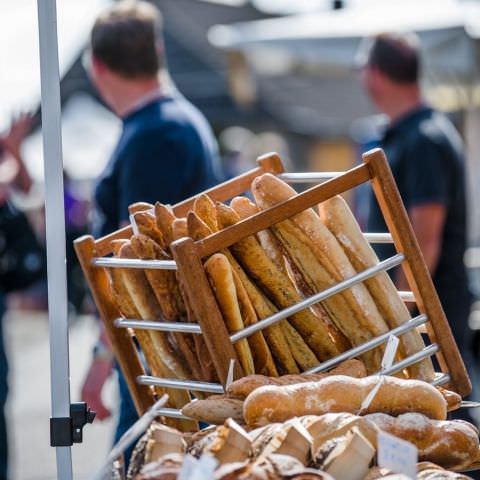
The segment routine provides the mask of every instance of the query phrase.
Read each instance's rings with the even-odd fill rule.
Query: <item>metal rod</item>
[[[450,382],[451,378],[449,374],[443,374],[439,376],[434,380],[430,383],[434,386],[438,386],[443,385]]]
[[[331,179],[341,175],[346,172],[303,172],[301,173],[282,173],[277,175],[279,178],[288,183],[294,184],[295,183],[314,183]]]
[[[187,420],[192,420],[191,418],[186,416],[182,414],[180,410],[172,408],[171,408],[164,407],[157,410],[159,416],[163,416],[171,418]]]
[[[363,235],[368,242],[374,244],[393,243],[393,239],[390,233],[373,233],[365,232]]]
[[[241,330],[230,336],[231,343],[234,343],[251,335],[296,313],[309,307],[359,283],[381,272],[392,268],[402,263],[405,258],[403,254],[399,253],[362,272],[300,302],[276,313],[246,328]]]
[[[390,335],[400,335],[417,327],[427,322],[429,318],[424,314],[423,314],[409,320],[398,327],[383,334],[359,346],[353,348],[331,359],[326,361],[307,371],[304,373],[316,373],[324,371],[334,367],[344,361],[353,358],[386,342]]]
[[[51,385],[51,413],[53,418],[70,417],[70,389],[68,324],[67,313],[65,221],[63,185],[63,171],[61,126],[60,82],[58,52],[56,0],[37,0],[39,32],[42,122],[45,189],[48,301]],[[56,447],[56,462],[58,478],[69,480],[73,478],[71,454],[71,447]]]
[[[414,296],[413,292],[409,291],[400,291],[398,292],[401,298],[404,302],[412,302],[412,303],[416,302],[415,296]]]
[[[147,330],[188,333],[197,334],[202,334],[201,329],[198,324],[182,322],[169,322],[147,321],[135,319],[131,319],[117,318],[114,323],[117,328],[127,328]]]
[[[215,383],[196,381],[190,380],[170,379],[155,377],[153,376],[143,375],[137,377],[137,383],[144,385],[149,385],[158,386],[166,388],[173,388],[185,390],[199,391],[220,394],[225,393],[222,385]]]
[[[398,362],[394,364],[389,368],[385,370],[379,372],[375,375],[391,375],[409,366],[435,354],[440,350],[439,346],[436,344],[431,344],[423,349]]]
[[[101,267],[114,268],[135,268],[139,269],[144,268],[150,269],[173,270],[177,269],[175,261],[171,260],[147,260],[133,259],[111,258],[94,258],[92,261],[92,265]]]

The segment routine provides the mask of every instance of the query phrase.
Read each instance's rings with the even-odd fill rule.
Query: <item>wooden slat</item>
[[[344,192],[369,180],[371,176],[367,166],[363,164],[350,170],[343,175],[311,188],[300,194],[290,199],[280,203],[249,218],[197,242],[199,256],[203,258],[230,246],[242,238],[256,233],[269,227],[306,209],[314,206],[333,196]]]
[[[106,332],[111,343],[113,351],[125,378],[137,411],[140,416],[151,406],[154,400],[153,391],[150,387],[136,384],[137,376],[145,374],[141,361],[127,329],[120,329],[115,327],[114,322],[120,315],[112,299],[107,275],[104,269],[92,266],[92,259],[96,254],[93,236],[84,236],[74,241],[74,245],[78,258],[96,305],[105,327]]]
[[[221,383],[225,386],[231,358],[235,360],[234,378],[239,378],[244,375],[236,353],[232,344],[221,313],[215,299],[200,259],[196,251],[196,246],[192,239],[184,238],[172,243],[170,248],[177,263],[180,280],[184,286],[189,303],[201,328],[207,348],[211,356]]]
[[[223,202],[228,200],[249,190],[252,182],[256,177],[268,172],[275,174],[280,173],[284,171],[282,163],[279,156],[275,153],[269,153],[262,156],[257,159],[258,167],[201,193],[209,195],[212,200]],[[177,217],[183,217],[187,215],[188,211],[192,209],[194,202],[198,195],[196,195],[177,204],[173,208],[174,212]]]
[[[398,251],[404,253],[407,260],[403,265],[405,275],[417,301],[417,305],[420,312],[427,314],[429,321],[426,325],[431,341],[440,344],[442,354],[436,354],[443,370],[450,373],[454,390],[463,396],[468,395],[471,390],[471,384],[462,359],[434,286],[431,277],[420,250],[397,187],[385,156],[381,149],[374,149],[363,155],[363,159],[370,170],[372,178],[372,185],[381,210]]]

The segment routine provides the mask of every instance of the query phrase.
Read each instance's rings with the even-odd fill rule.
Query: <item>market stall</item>
[[[257,168],[173,207],[141,203],[130,205],[131,225],[102,238],[83,237],[75,241],[76,251],[139,414],[145,413],[166,392],[169,396],[167,405],[157,411],[162,423],[153,425],[137,449],[128,478],[189,478],[193,471],[206,468],[203,478],[287,478],[308,474],[323,478],[380,478],[392,464],[380,459],[392,456],[387,435],[393,435],[393,452],[401,448],[405,439],[417,459],[437,464],[434,468],[473,469],[479,452],[478,433],[473,425],[446,420],[448,412],[462,407],[462,397],[471,391],[470,381],[417,244],[383,152],[377,149],[364,155],[364,163],[348,172],[286,173],[276,153],[260,157]],[[383,234],[363,234],[340,194],[370,181],[390,231]],[[385,271],[402,264],[412,292],[397,292]],[[380,263],[368,243],[393,242],[398,253]],[[298,195],[288,184],[301,181],[321,183]],[[420,314],[411,318],[405,302],[416,302]],[[199,421],[219,425],[196,433]],[[417,468],[416,461],[409,460],[401,473]],[[370,470],[376,461],[385,471]],[[425,332],[430,340],[424,343],[419,331]],[[242,194],[250,191],[255,203]],[[138,346],[146,359],[143,364]]]

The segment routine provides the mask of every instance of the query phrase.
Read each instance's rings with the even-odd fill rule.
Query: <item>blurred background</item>
[[[256,156],[269,151],[278,151],[290,171],[345,170],[359,162],[362,153],[379,138],[376,126],[381,123],[363,92],[353,67],[355,54],[361,37],[383,31],[401,30],[418,32],[425,58],[423,82],[426,97],[438,109],[448,113],[465,140],[467,154],[469,213],[469,250],[466,258],[474,293],[480,299],[480,215],[475,211],[480,199],[480,0],[298,0],[154,0],[164,15],[166,49],[170,73],[179,90],[206,115],[219,141],[225,171],[232,176],[253,167]],[[98,100],[81,63],[93,20],[111,2],[107,0],[59,0],[57,4],[62,98],[62,125],[67,215],[67,247],[71,319],[70,348],[72,401],[77,401],[97,329],[92,306],[70,247],[73,239],[88,231],[90,203],[94,179],[103,170],[120,132],[120,121]],[[50,412],[48,337],[45,284],[37,284],[26,293],[10,295],[5,325],[11,368],[9,410],[13,449],[12,453],[13,479],[55,479],[55,452],[49,445],[48,425]],[[39,116],[40,90],[37,13],[35,0],[18,0],[0,4],[0,131],[8,126],[12,114],[26,110],[36,112],[33,132],[23,144],[23,154],[35,186],[28,196],[15,196],[15,203],[27,212],[39,234],[44,235],[43,208],[43,159]],[[109,451],[114,421],[110,420],[85,428],[84,443],[73,447],[75,478],[89,478]],[[350,200],[361,222],[366,218],[361,189]],[[474,305],[470,326],[480,329],[480,306]],[[116,400],[113,385],[105,401],[114,408]]]

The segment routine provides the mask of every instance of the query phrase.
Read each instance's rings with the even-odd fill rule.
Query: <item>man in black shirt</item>
[[[464,353],[468,342],[467,333],[467,324],[471,301],[466,271],[463,260],[466,244],[466,211],[463,145],[458,133],[448,119],[425,104],[421,95],[419,83],[419,55],[416,37],[409,35],[399,35],[383,34],[367,41],[361,51],[362,57],[361,80],[376,107],[388,117],[388,125],[380,145],[384,149],[424,257],[460,350]],[[377,203],[372,196],[368,225],[369,232],[386,232],[384,220]],[[376,249],[381,259],[393,254],[393,246],[383,245]],[[407,290],[407,284],[402,272],[398,269],[395,280],[400,290]]]

